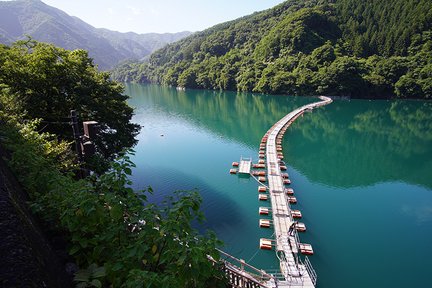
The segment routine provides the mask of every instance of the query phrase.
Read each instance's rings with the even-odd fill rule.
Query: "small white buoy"
[[[265,207],[259,207],[259,214],[262,215],[268,215],[269,213],[269,208]]]
[[[301,253],[305,255],[312,255],[314,254],[312,246],[309,244],[303,243],[299,243],[299,248]]]
[[[295,225],[296,230],[300,232],[304,232],[306,231],[306,227],[304,223],[300,222],[297,222]]]
[[[298,218],[296,219],[301,218],[302,218],[302,214],[300,210],[291,210],[291,214],[293,218]]]
[[[267,250],[272,250],[272,244],[271,240],[263,238],[261,238],[260,241],[260,249]]]
[[[297,201],[296,197],[292,196],[288,196],[289,203],[294,204],[298,203],[297,202]]]
[[[284,191],[285,191],[287,195],[291,196],[294,195],[294,190],[291,188],[285,188]]]
[[[259,226],[262,228],[269,228],[270,226],[270,220],[266,219],[260,219],[259,222]]]

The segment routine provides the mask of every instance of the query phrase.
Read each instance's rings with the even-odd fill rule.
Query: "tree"
[[[192,69],[188,69],[184,71],[183,71],[178,78],[178,86],[182,87],[197,88],[196,78],[196,73]]]
[[[422,69],[421,68],[420,75],[421,79],[419,82],[421,86],[425,98],[427,98],[431,99],[432,97],[432,63],[427,65]]]
[[[336,57],[334,49],[330,41],[327,41],[325,44],[315,49],[311,54],[312,58],[315,59],[315,66],[317,66],[328,65],[334,61]]]
[[[317,80],[321,88],[317,93],[326,93],[327,95],[358,96],[364,95],[365,83],[362,77],[363,68],[361,64],[353,58],[347,57],[338,57],[331,65],[320,70],[320,79]]]
[[[21,104],[21,111],[26,111],[27,119],[40,118],[44,120],[42,128],[49,132],[55,133],[60,139],[71,140],[72,136],[71,127],[66,123],[71,110],[76,110],[81,120],[93,120],[99,122],[100,130],[96,143],[97,149],[102,159],[112,159],[125,148],[133,146],[136,142],[135,137],[139,130],[139,125],[131,123],[133,109],[126,104],[128,97],[123,94],[123,87],[119,84],[110,80],[108,73],[98,72],[87,52],[83,50],[68,51],[49,44],[29,40],[25,41],[19,41],[10,47],[0,46],[0,63],[2,68],[0,72],[0,89],[15,97],[16,102]]]
[[[400,98],[420,98],[422,91],[421,87],[417,82],[415,79],[413,79],[411,75],[403,75],[395,85],[396,95]]]

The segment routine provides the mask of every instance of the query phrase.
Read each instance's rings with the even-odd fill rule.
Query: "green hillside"
[[[319,94],[374,98],[432,98],[432,78],[432,0],[363,1],[347,0],[309,0],[299,1],[289,0],[271,9],[253,14],[233,21],[221,24],[181,40],[153,53],[146,63],[130,62],[116,68],[112,74],[115,79],[122,81],[151,82],[193,88],[233,90],[280,94],[309,95]]]

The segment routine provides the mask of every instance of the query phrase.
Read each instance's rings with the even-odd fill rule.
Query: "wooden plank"
[[[239,167],[239,173],[244,174],[250,174],[251,166],[251,160],[243,160],[243,158],[240,162]]]

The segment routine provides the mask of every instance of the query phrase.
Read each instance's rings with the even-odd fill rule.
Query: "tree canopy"
[[[40,129],[56,134],[60,139],[69,140],[73,139],[72,130],[68,122],[71,109],[77,111],[81,121],[95,120],[99,123],[100,129],[96,143],[99,159],[112,159],[123,149],[133,146],[136,142],[135,137],[139,130],[139,126],[130,122],[134,110],[126,104],[127,96],[123,95],[123,87],[118,83],[111,81],[107,73],[99,72],[85,50],[70,51],[47,44],[28,40],[17,42],[11,46],[0,45],[0,93],[9,97],[14,104],[14,109],[25,114],[25,118],[30,119],[39,118],[43,120]]]

